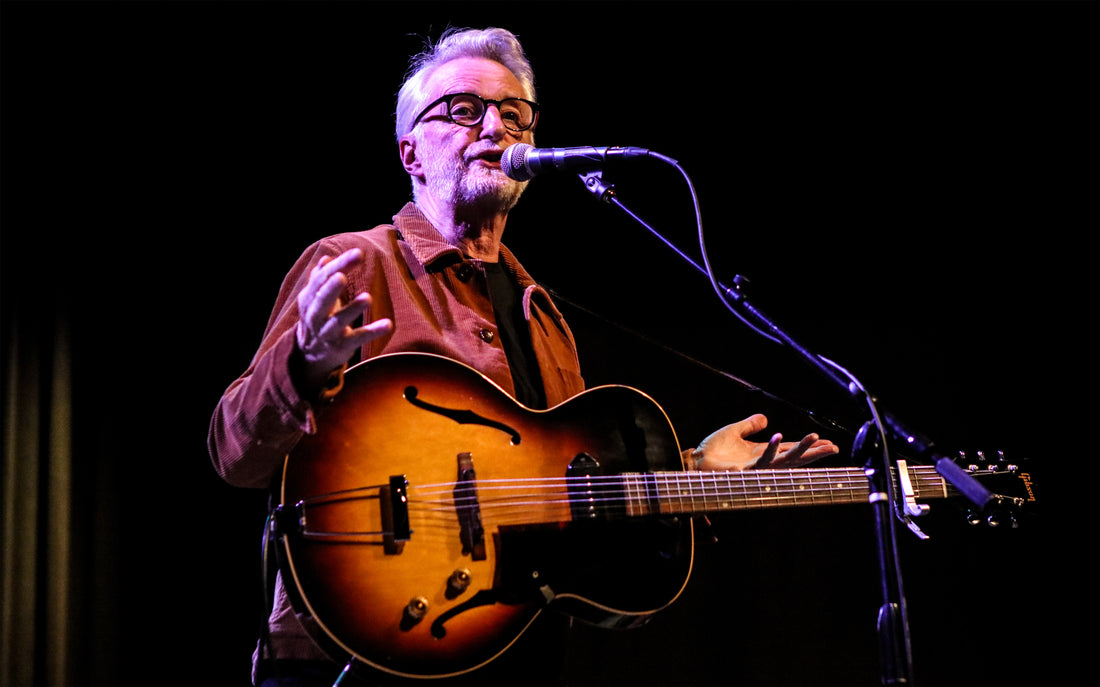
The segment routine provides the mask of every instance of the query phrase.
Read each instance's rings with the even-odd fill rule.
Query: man
[[[508,216],[527,184],[506,177],[499,164],[504,149],[516,142],[532,143],[538,117],[533,72],[516,37],[501,28],[481,31],[451,31],[415,60],[397,99],[397,141],[400,158],[411,180],[414,198],[389,223],[367,231],[330,236],[309,247],[287,274],[259,349],[247,371],[228,387],[213,416],[208,444],[216,471],[232,485],[256,488],[272,488],[286,457],[304,436],[317,432],[316,410],[339,393],[348,364],[388,353],[417,351],[442,355],[473,367],[530,408],[552,408],[584,390],[574,337],[554,304],[501,242]],[[254,679],[281,684],[331,683],[341,668],[309,638],[309,618],[296,616],[281,575],[277,582],[267,641],[256,650]],[[698,469],[741,469],[766,465],[794,467],[837,452],[836,446],[812,434],[793,444],[776,435],[763,444],[747,439],[767,426],[765,417],[756,415],[717,431],[684,457],[687,466]],[[536,670],[525,676],[508,675],[510,683],[534,680]]]

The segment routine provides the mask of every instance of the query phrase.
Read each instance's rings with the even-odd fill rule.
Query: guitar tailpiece
[[[279,536],[290,534],[301,534],[304,530],[304,519],[301,505],[289,506],[281,504],[276,506],[272,513],[271,525],[274,535]]]

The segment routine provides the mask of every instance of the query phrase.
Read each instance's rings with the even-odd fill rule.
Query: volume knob
[[[471,570],[465,568],[455,569],[448,579],[448,590],[452,596],[462,593],[470,586],[472,578]]]
[[[405,614],[408,619],[414,621],[418,621],[424,618],[428,611],[429,607],[428,599],[422,596],[418,596],[409,601],[405,609]]]

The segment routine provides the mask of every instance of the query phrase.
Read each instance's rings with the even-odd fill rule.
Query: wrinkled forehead
[[[530,99],[531,95],[526,92],[518,78],[504,64],[485,58],[477,58],[463,57],[448,61],[435,69],[428,77],[425,90],[428,95],[427,102],[451,93],[472,93],[488,99],[500,99],[511,97]]]

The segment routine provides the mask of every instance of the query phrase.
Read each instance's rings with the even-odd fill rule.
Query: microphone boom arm
[[[775,343],[789,347],[821,373],[853,397],[861,397],[872,405],[880,434],[917,451],[915,456],[934,465],[938,473],[976,505],[983,509],[994,499],[994,495],[979,482],[938,451],[933,442],[907,427],[893,415],[879,411],[873,406],[877,401],[851,373],[828,359],[811,352],[749,302],[744,292],[748,279],[736,274],[733,287],[720,283],[715,277],[707,258],[698,199],[690,179],[676,160],[650,150],[648,156],[668,163],[680,171],[689,187],[694,203],[701,250],[705,266],[698,263],[619,200],[614,186],[602,180],[602,171],[598,170],[578,175],[584,185],[598,200],[617,207],[672,250],[690,265],[710,280],[714,289],[728,309],[754,331]]]
[[[872,417],[862,428],[853,448],[853,458],[867,453],[866,471],[871,488],[870,502],[874,515],[882,603],[876,620],[880,657],[880,678],[885,685],[911,684],[913,679],[908,617],[901,570],[891,513],[920,537],[925,538],[909,515],[921,515],[923,511],[907,512],[900,508],[896,485],[890,480],[891,468],[888,440],[896,441],[915,451],[915,457],[932,462],[940,474],[976,505],[984,509],[995,497],[983,485],[938,452],[930,441],[907,428],[893,416],[879,411],[876,400],[854,376],[842,367],[824,357],[812,353],[749,302],[743,288],[748,280],[740,275],[735,276],[733,288],[718,282],[707,257],[698,198],[688,174],[674,159],[649,150],[648,155],[671,164],[680,171],[689,187],[694,204],[700,248],[705,266],[701,266],[617,199],[614,186],[605,183],[599,170],[579,175],[586,188],[600,200],[619,208],[710,280],[713,288],[727,309],[753,330],[771,341],[787,346],[847,393],[865,402]],[[867,439],[868,435],[874,436],[869,449]]]

